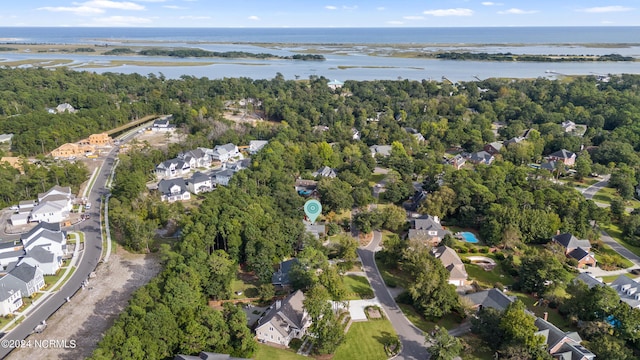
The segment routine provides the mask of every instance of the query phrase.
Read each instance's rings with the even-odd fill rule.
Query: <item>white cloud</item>
[[[534,10],[525,10],[516,8],[512,8],[505,11],[499,11],[498,14],[513,14],[517,15],[530,14],[538,13],[540,11]]]
[[[466,8],[453,8],[449,9],[441,9],[427,10],[423,12],[426,15],[439,16],[437,17],[444,16],[472,16],[474,12],[473,10]]]
[[[257,21],[261,19],[257,16],[254,15],[250,16],[247,18],[250,20]]]
[[[499,6],[503,5],[502,3],[498,3],[487,1],[485,2],[480,3],[484,6]]]
[[[326,8],[325,9],[331,10],[335,10],[338,8],[335,6],[329,5],[324,7]]]
[[[407,20],[421,20],[425,18],[422,16],[404,16],[403,18]]]
[[[202,20],[211,19],[211,17],[209,16],[180,16],[179,19],[184,20]]]
[[[619,6],[615,6],[593,7],[580,10],[579,11],[590,13],[601,13],[620,12],[625,12],[634,10],[635,9],[629,7]]]
[[[169,9],[174,9],[178,10],[183,9],[187,9],[189,8],[185,7],[174,5],[164,5],[161,7]]]
[[[130,10],[144,10],[145,8],[144,6],[131,2],[122,2],[106,0],[93,0],[78,4],[74,3],[78,5],[87,6],[97,8],[109,9]]]
[[[343,6],[341,7],[345,10],[355,10],[359,7],[356,5],[354,6]]]
[[[77,15],[93,15],[100,14],[105,12],[103,9],[94,7],[86,6],[76,6],[74,7],[45,7],[37,8],[37,10],[42,10],[54,12],[69,12],[73,13]]]
[[[388,21],[385,23],[392,25],[402,25],[405,23],[401,21]]]
[[[152,23],[152,20],[148,18],[137,17],[131,16],[109,16],[111,17],[97,18],[92,19],[94,20],[93,26],[130,26],[143,25]]]

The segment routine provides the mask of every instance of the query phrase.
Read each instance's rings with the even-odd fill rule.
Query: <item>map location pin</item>
[[[311,222],[313,224],[321,213],[322,211],[322,207],[321,203],[317,200],[312,200],[307,201],[304,206],[304,210],[307,217]]]

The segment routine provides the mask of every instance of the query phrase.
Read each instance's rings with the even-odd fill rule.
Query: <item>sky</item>
[[[475,27],[508,26],[640,26],[640,0],[497,0],[493,1],[471,0],[320,0],[227,0],[91,0],[87,1],[59,0],[27,0],[23,1],[3,1],[0,17],[0,26],[105,27],[125,26],[130,27]]]

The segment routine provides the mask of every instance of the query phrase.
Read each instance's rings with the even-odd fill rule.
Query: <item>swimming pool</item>
[[[478,243],[478,240],[474,234],[470,232],[461,232],[460,234],[465,241],[469,243]]]

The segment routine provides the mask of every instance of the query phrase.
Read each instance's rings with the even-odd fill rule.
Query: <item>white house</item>
[[[337,174],[335,170],[327,166],[323,166],[312,174],[313,177],[319,177],[317,176],[323,177],[334,178],[338,175]]]
[[[12,214],[10,218],[10,221],[13,226],[23,225],[27,224],[29,219],[30,213],[26,212],[24,213],[20,213]]]
[[[249,154],[255,154],[258,152],[268,144],[268,141],[264,140],[252,140],[249,142],[249,146],[248,150]]]
[[[57,106],[56,109],[55,109],[58,114],[66,112],[73,113],[77,112],[77,110],[71,105],[67,103],[62,103]]]
[[[159,119],[155,120],[152,126],[152,131],[168,131],[172,130],[176,127],[175,126],[170,124],[170,120],[172,119],[172,115],[169,115]]]
[[[191,169],[207,167],[211,166],[211,159],[210,155],[206,153],[205,149],[200,148],[193,150],[182,153],[178,155],[178,158],[186,163],[188,163]]]
[[[212,182],[219,185],[228,186],[229,183],[234,173],[232,170],[228,169],[224,170],[220,170],[212,172],[211,175]]]
[[[231,143],[227,143],[229,144],[219,145],[215,146],[213,150],[211,150],[211,156],[212,160],[217,161],[224,163],[228,161],[233,158],[238,157],[241,155],[237,146]]]
[[[45,283],[42,270],[26,263],[16,266],[3,277],[0,280],[0,287],[4,286],[6,289],[19,289],[23,296],[30,296],[44,287]]]
[[[569,133],[575,130],[576,128],[576,124],[573,122],[569,120],[568,121],[564,121],[561,125],[565,133]]]
[[[20,290],[7,289],[4,286],[0,286],[0,316],[5,316],[11,314],[19,309],[23,304]]]
[[[155,170],[157,178],[171,178],[178,177],[183,175],[188,174],[191,169],[191,164],[184,161],[176,158],[165,161],[157,166]]]
[[[371,156],[374,157],[377,155],[384,156],[382,157],[387,157],[391,155],[392,146],[390,145],[371,145],[370,148]]]
[[[308,328],[311,324],[310,317],[304,308],[303,302],[305,297],[302,291],[298,290],[284,299],[276,301],[267,315],[260,319],[256,328],[256,336],[259,341],[281,345],[288,346],[290,341],[294,338],[302,338],[306,333]]]
[[[73,201],[74,197],[69,187],[54,186],[47,192],[38,194],[38,204],[31,210],[30,221],[33,222],[45,222],[54,223],[63,221],[68,217],[73,205]]]
[[[40,269],[44,275],[55,275],[60,268],[62,261],[62,257],[59,257],[49,250],[48,250],[43,246],[38,246],[33,248],[28,252],[26,256],[19,261],[18,266],[23,264],[27,264]]]
[[[188,200],[190,199],[190,194],[186,185],[185,180],[180,178],[181,179],[174,179],[168,180],[164,179],[159,182],[158,186],[158,190],[161,196],[161,200],[170,202]]]
[[[22,213],[27,212],[27,213],[31,211],[37,204],[37,201],[33,200],[27,200],[23,201],[20,201],[18,205],[19,211],[20,212]]]
[[[223,169],[230,170],[234,172],[237,172],[248,168],[251,164],[251,160],[250,158],[246,158],[246,159],[241,160],[231,163],[229,163],[223,164]]]
[[[41,223],[27,233],[22,235],[21,238],[24,249],[27,253],[29,255],[32,250],[40,247],[54,254],[56,258],[62,259],[63,256],[67,254],[66,234],[62,231],[58,223]]]
[[[200,194],[198,193],[208,192],[213,190],[213,185],[211,177],[207,175],[200,172],[196,172],[191,178],[187,180],[187,187],[190,192],[194,194]]]

